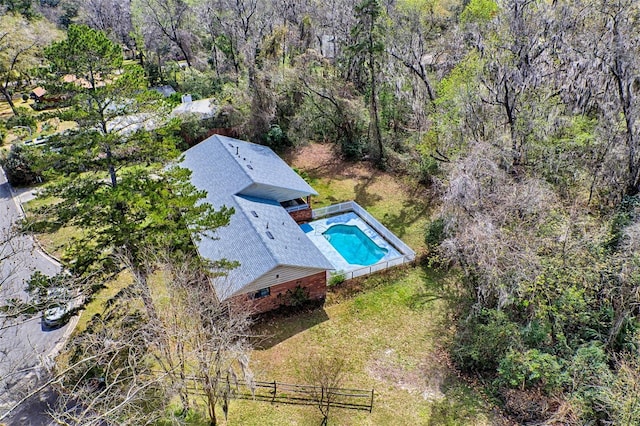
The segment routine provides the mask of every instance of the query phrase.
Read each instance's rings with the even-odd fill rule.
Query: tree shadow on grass
[[[379,175],[379,171],[373,171],[366,179],[360,180],[358,182],[354,187],[355,199],[356,203],[365,208],[373,205],[384,198],[381,195],[373,193],[368,192],[369,187],[376,179]]]
[[[402,207],[399,211],[386,213],[383,216],[382,221],[394,234],[401,238],[406,234],[409,227],[422,218],[429,216],[433,206],[431,202],[431,196],[426,192],[424,187],[416,184],[410,193],[410,197],[402,203]]]
[[[470,302],[461,283],[462,277],[454,270],[441,265],[431,265],[428,255],[422,255],[416,259],[417,266],[422,269],[423,282],[420,290],[415,293],[411,298],[409,304],[410,308],[415,309],[421,309],[430,303],[437,301],[441,301],[445,303],[445,309],[453,313],[457,313],[460,307]]]
[[[278,310],[258,317],[252,329],[254,336],[252,343],[254,348],[258,350],[266,350],[294,336],[299,333],[311,328],[328,320],[329,318],[323,306],[311,306],[303,309],[299,309],[294,312],[290,310]]]

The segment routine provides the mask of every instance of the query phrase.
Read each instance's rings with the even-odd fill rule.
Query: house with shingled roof
[[[300,228],[299,224],[311,219],[310,197],[318,194],[274,152],[267,147],[219,135],[214,135],[186,151],[180,166],[192,170],[191,181],[197,189],[206,191],[206,197],[203,201],[211,204],[217,209],[224,206],[234,209],[229,225],[216,230],[215,238],[203,234],[195,242],[199,255],[204,258],[213,261],[224,259],[240,264],[224,276],[215,278],[214,285],[219,301],[234,299],[252,304],[256,312],[264,312],[290,303],[292,295],[303,291],[309,299],[323,299],[326,294],[327,271],[334,268],[331,264]]]

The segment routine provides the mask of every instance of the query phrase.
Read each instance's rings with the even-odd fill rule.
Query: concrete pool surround
[[[301,229],[305,232],[308,237],[320,250],[335,268],[335,271],[347,272],[368,266],[372,264],[349,263],[331,243],[324,235],[333,225],[345,225],[358,228],[376,246],[387,251],[379,260],[373,264],[383,262],[403,256],[391,243],[386,240],[358,215],[354,212],[348,212],[337,215],[323,218],[301,225]]]

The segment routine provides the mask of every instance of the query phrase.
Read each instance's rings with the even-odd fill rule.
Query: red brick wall
[[[248,294],[237,296],[238,300],[245,304],[256,313],[263,313],[277,308],[281,306],[290,304],[290,298],[287,292],[289,290],[294,291],[298,285],[307,291],[308,299],[313,300],[323,299],[326,295],[327,288],[326,283],[326,273],[325,271],[299,279],[276,285],[270,288],[270,295],[259,299],[251,299]]]
[[[307,209],[295,211],[289,213],[290,215],[297,223],[308,222],[312,220],[312,210],[313,209],[309,208]]]

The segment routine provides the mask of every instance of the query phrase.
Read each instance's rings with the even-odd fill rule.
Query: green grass
[[[434,291],[439,285],[438,277],[418,267],[398,269],[384,274],[384,280],[374,276],[362,283],[362,292],[327,304],[324,309],[271,320],[260,325],[255,331],[265,334],[273,333],[253,355],[253,368],[257,378],[262,380],[304,384],[305,371],[314,366],[307,363],[315,354],[328,357],[340,357],[346,361],[347,371],[345,387],[375,390],[373,413],[340,409],[335,409],[330,424],[351,425],[398,425],[441,424],[471,425],[492,424],[492,418],[486,409],[483,399],[450,370],[442,345],[451,333],[440,316],[446,305],[440,298],[432,298],[429,303],[416,304],[415,300],[426,291]],[[241,400],[232,402],[229,420],[229,424],[258,425],[317,425],[320,420],[319,410],[312,406],[294,406]]]
[[[325,307],[308,312],[272,318],[257,325],[255,332],[263,336],[252,356],[252,370],[258,380],[305,384],[306,371],[314,366],[308,362],[315,355],[344,358],[346,367],[345,387],[375,390],[373,413],[334,408],[330,416],[329,424],[352,425],[475,425],[492,424],[491,406],[450,367],[446,347],[452,332],[446,289],[455,284],[455,277],[438,274],[418,266],[410,266],[387,271],[364,279],[352,280],[331,288]],[[313,201],[316,207],[354,199],[419,253],[424,247],[424,227],[430,216],[430,200],[418,185],[400,181],[395,177],[360,165],[338,164],[339,173],[331,169],[305,170],[311,178],[311,184],[321,194]],[[228,424],[247,425],[318,425],[322,419],[317,407],[277,404],[237,399],[231,403]],[[127,276],[122,275],[88,305],[79,325],[80,330],[93,315],[102,311],[105,301],[129,282]],[[64,229],[40,239],[51,250],[55,251],[78,230]],[[48,200],[37,200],[27,209],[46,204]],[[202,423],[194,419],[192,425]]]
[[[424,230],[431,212],[431,206],[429,198],[424,194],[424,190],[416,183],[405,184],[384,173],[376,171],[371,171],[371,175],[345,178],[310,173],[312,185],[320,195],[312,200],[314,208],[327,206],[350,200],[354,200],[364,208],[390,230],[416,251],[424,248]]]
[[[453,332],[450,319],[448,286],[455,286],[455,277],[442,275],[418,266],[411,266],[388,271],[363,279],[349,281],[331,288],[324,308],[291,316],[273,318],[258,325],[255,331],[265,337],[252,356],[254,374],[258,380],[305,384],[305,371],[313,367],[308,361],[315,355],[344,358],[347,368],[345,387],[375,390],[373,413],[334,408],[328,424],[351,425],[474,425],[493,424],[491,404],[487,404],[482,395],[465,383],[450,366],[446,346]],[[424,190],[416,184],[403,182],[391,175],[363,166],[332,162],[329,166],[313,162],[313,169],[295,162],[303,157],[320,158],[306,152],[291,162],[309,176],[311,184],[320,195],[314,199],[314,208],[354,199],[419,253],[424,248],[424,228],[429,219],[430,204]],[[313,406],[301,406],[239,400],[231,404],[228,424],[257,425],[318,425],[322,419],[319,410]]]
[[[75,335],[85,330],[93,317],[97,314],[103,314],[107,303],[113,297],[122,289],[131,284],[132,280],[131,276],[127,272],[122,272],[114,279],[107,283],[106,287],[96,293],[90,302],[85,305],[82,311],[77,325],[74,331]]]

